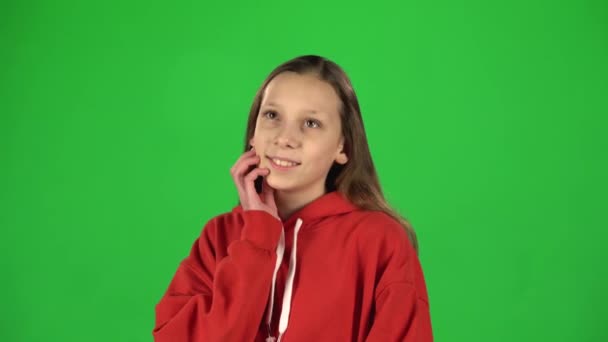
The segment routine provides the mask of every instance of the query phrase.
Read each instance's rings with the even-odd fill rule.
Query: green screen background
[[[231,209],[238,197],[228,171],[241,151],[247,113],[257,87],[274,66],[299,54],[321,54],[339,63],[351,77],[360,101],[371,150],[387,200],[415,225],[421,245],[420,256],[426,276],[436,341],[599,341],[608,339],[606,224],[606,115],[608,111],[608,5],[603,1],[408,1],[376,1],[366,4],[349,1],[180,2],[140,1],[29,1],[10,1],[0,4],[0,120],[1,280],[0,341],[152,341],[154,307],[207,219]]]

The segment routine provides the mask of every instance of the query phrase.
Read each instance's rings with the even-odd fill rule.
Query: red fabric
[[[393,341],[424,342],[433,341],[428,297],[421,265],[404,229],[399,223],[383,212],[359,210],[342,195],[334,191],[320,197],[295,213],[283,222],[263,211],[245,211],[239,206],[208,221],[193,245],[189,254],[180,264],[166,292],[156,306],[156,322],[152,333],[156,342],[264,341],[268,334],[265,319],[276,258],[275,250],[284,226],[286,247],[282,264],[277,275],[271,334],[276,337],[296,218],[301,218],[303,223],[298,235],[297,260],[289,322],[281,342],[340,341]]]

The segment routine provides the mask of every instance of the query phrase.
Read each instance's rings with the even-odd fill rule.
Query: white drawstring
[[[298,218],[295,225],[292,250],[291,253],[289,267],[284,292],[283,301],[279,324],[279,333],[278,342],[280,342],[283,334],[287,329],[291,305],[292,292],[296,269],[296,259],[298,233],[303,222],[300,218]],[[280,239],[276,250],[277,258],[273,275],[270,300],[268,304],[266,321],[269,335],[265,342],[275,342],[276,338],[272,336],[270,331],[272,315],[274,303],[274,297],[277,272],[282,262],[285,248],[285,241],[284,230],[282,230]]]
[[[285,237],[284,230],[282,227],[279,243],[276,249],[276,253],[277,257],[273,274],[270,298],[267,309],[267,315],[266,320],[268,331],[269,336],[266,341],[269,342],[274,342],[275,340],[272,336],[271,338],[270,324],[272,317],[273,308],[274,304],[276,278],[278,270],[281,264],[283,258],[285,246]]]

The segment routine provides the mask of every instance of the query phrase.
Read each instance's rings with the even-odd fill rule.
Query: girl
[[[209,219],[189,254],[180,264],[166,292],[156,307],[156,322],[153,333],[156,342],[209,341],[307,342],[312,341],[393,341],[424,342],[433,341],[428,297],[423,274],[417,254],[417,240],[410,224],[389,207],[383,196],[369,150],[357,98],[348,77],[338,65],[322,57],[309,55],[296,58],[277,67],[265,80],[256,95],[249,114],[244,152],[230,170],[239,195],[239,202],[231,211]]]

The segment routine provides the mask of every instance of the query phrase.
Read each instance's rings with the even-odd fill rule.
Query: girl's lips
[[[290,170],[295,168],[299,166],[301,164],[299,164],[292,166],[283,166],[273,163],[275,162],[271,159],[273,158],[268,157],[270,165],[275,169],[283,171],[286,170]]]
[[[272,156],[268,155],[266,156],[270,159],[277,159],[293,163],[300,164],[301,164],[300,162],[287,158]]]

